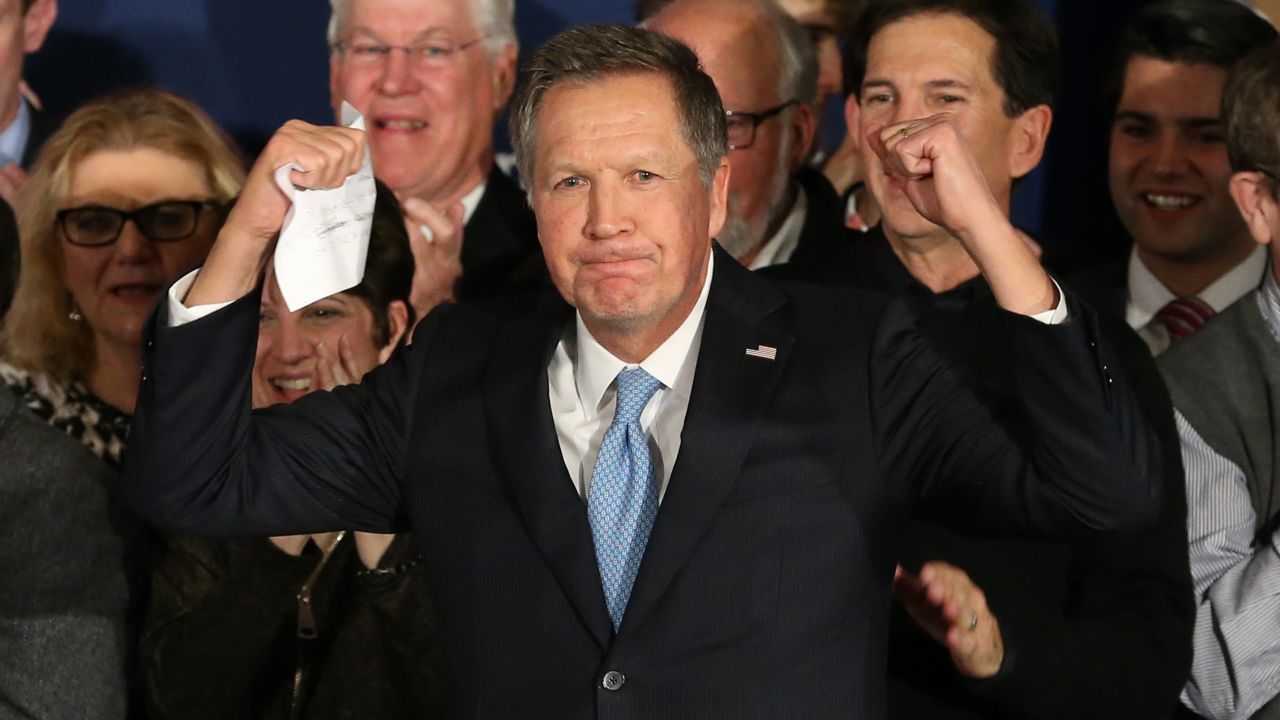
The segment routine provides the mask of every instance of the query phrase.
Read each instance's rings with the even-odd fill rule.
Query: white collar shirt
[[[807,213],[807,197],[803,187],[799,187],[792,208],[774,236],[767,241],[749,265],[749,269],[754,270],[788,262],[798,246]]]
[[[1128,265],[1127,284],[1126,323],[1142,337],[1155,355],[1168,348],[1170,341],[1167,331],[1160,322],[1152,322],[1157,312],[1177,297],[1145,266],[1134,249]],[[1244,295],[1258,287],[1267,264],[1266,248],[1260,245],[1246,259],[1209,285],[1197,297],[1213,308],[1215,312],[1220,312]]]
[[[479,184],[460,199],[464,210],[463,221],[464,225],[469,222],[474,214],[486,191],[487,185],[487,178]]]
[[[599,344],[586,327],[578,313],[574,322],[568,326],[556,347],[548,366],[549,396],[555,429],[566,468],[581,497],[587,498],[597,455],[605,433],[613,419],[616,402],[615,378],[622,369],[636,366],[625,363]],[[715,265],[711,255],[701,292],[692,310],[675,332],[638,365],[662,384],[641,414],[640,422],[648,438],[655,481],[659,483],[659,499],[663,497],[678,454],[702,337],[706,304]]]

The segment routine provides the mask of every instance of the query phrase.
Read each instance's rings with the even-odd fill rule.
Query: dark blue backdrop
[[[50,110],[61,115],[89,97],[116,87],[150,82],[188,95],[201,104],[250,151],[255,151],[273,130],[292,116],[319,122],[328,121],[326,24],[329,10],[326,0],[60,0],[60,16],[46,47],[30,61],[27,77]],[[1071,0],[1070,12],[1057,0],[1036,0],[1056,15],[1062,32],[1067,80],[1062,90],[1049,157],[1042,169],[1020,186],[1014,209],[1019,224],[1042,236],[1047,246],[1055,255],[1090,255],[1115,249],[1109,237],[1114,224],[1105,195],[1105,122],[1094,91],[1102,46],[1138,0]],[[518,0],[517,21],[523,47],[529,50],[561,28],[574,23],[632,21],[632,0]],[[828,124],[840,124],[837,108],[828,111]]]

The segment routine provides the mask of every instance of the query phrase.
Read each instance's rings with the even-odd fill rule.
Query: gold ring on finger
[[[971,631],[975,630],[978,624],[979,618],[978,614],[971,610],[968,626],[968,630]]]
[[[904,140],[909,137],[910,133],[907,127],[904,127],[900,129],[899,133]]]

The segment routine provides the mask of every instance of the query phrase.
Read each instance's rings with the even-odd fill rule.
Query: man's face
[[[24,13],[22,0],[0,0],[0,129],[7,127],[13,120],[17,111],[19,99],[18,89],[22,74],[24,56],[39,50],[56,15],[56,0],[38,0]]]
[[[1225,128],[1219,108],[1227,71],[1210,65],[1173,63],[1139,55],[1129,59],[1112,128],[1109,161],[1110,190],[1117,213],[1140,251],[1172,261],[1194,262],[1209,259],[1234,246],[1247,247],[1250,240],[1229,196],[1230,165],[1225,144]]]
[[[842,92],[843,76],[843,69],[836,16],[832,12],[830,0],[781,0],[777,3],[781,9],[806,28],[813,42],[819,69],[818,80],[819,98],[823,98]]]
[[[791,99],[779,96],[781,60],[774,33],[759,17],[725,13],[721,3],[692,1],[675,3],[648,23],[649,28],[683,42],[694,50],[708,75],[713,79],[726,110],[758,114]],[[734,256],[741,257],[762,245],[788,214],[793,178],[803,160],[811,129],[799,124],[811,121],[807,109],[790,108],[761,122],[755,129],[754,141],[747,147],[730,150],[728,157],[733,179],[729,187],[729,218],[718,239]]]
[[[943,113],[950,113],[984,175],[994,197],[1007,209],[1013,177],[1030,169],[1012,166],[1016,122],[1004,113],[1005,94],[991,74],[991,60],[996,40],[976,23],[956,14],[929,14],[909,17],[887,25],[872,37],[867,53],[867,67],[858,103],[846,105],[852,120],[856,120],[861,143],[866,146],[868,133],[877,133],[886,125]],[[918,214],[895,179],[886,176],[880,159],[870,151],[863,153],[867,163],[867,183],[882,210],[885,230],[900,237],[924,237],[941,233],[941,229]]]
[[[513,44],[491,57],[482,41],[455,52],[439,67],[427,67],[402,50],[391,50],[382,60],[360,62],[351,51],[332,54],[330,76],[331,100],[336,113],[344,99],[365,114],[375,173],[401,197],[419,197],[436,203],[458,198],[485,178],[492,158],[492,128],[495,115],[509,97],[513,80],[516,49]],[[441,0],[435,3],[418,0],[350,0],[348,14],[339,35],[340,43],[410,47],[437,40],[446,46],[470,43],[481,36],[471,17],[471,0]]]
[[[722,161],[709,190],[700,181],[696,156],[683,137],[670,81],[658,74],[638,74],[555,88],[545,95],[536,119],[536,141],[531,194],[540,240],[553,280],[560,293],[579,310],[592,332],[663,338],[678,327],[695,303],[705,277],[711,238],[723,224],[728,165]]]

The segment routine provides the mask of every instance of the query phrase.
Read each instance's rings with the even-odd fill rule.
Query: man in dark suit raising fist
[[[535,53],[513,109],[512,136],[557,294],[517,305],[444,306],[421,323],[412,346],[358,384],[257,413],[250,412],[249,384],[262,264],[288,204],[270,179],[277,167],[297,161],[294,183],[332,187],[358,168],[364,142],[359,132],[290,122],[267,145],[204,268],[174,284],[153,321],[128,462],[132,501],[163,528],[204,533],[279,535],[344,527],[383,532],[413,526],[438,595],[451,717],[745,718],[883,716],[886,623],[899,517],[910,505],[974,530],[1028,534],[1084,532],[1149,523],[1159,502],[1157,447],[1088,312],[1061,293],[999,209],[956,126],[944,115],[899,118],[877,132],[876,152],[923,214],[958,236],[986,273],[1015,351],[1011,367],[1025,424],[1043,431],[1021,447],[998,428],[986,406],[956,380],[916,328],[910,307],[858,292],[775,284],[744,270],[711,241],[724,223],[728,170],[723,106],[692,52],[672,39],[634,27],[596,26],[567,30]],[[961,607],[953,620],[959,633],[969,626],[972,608]]]

